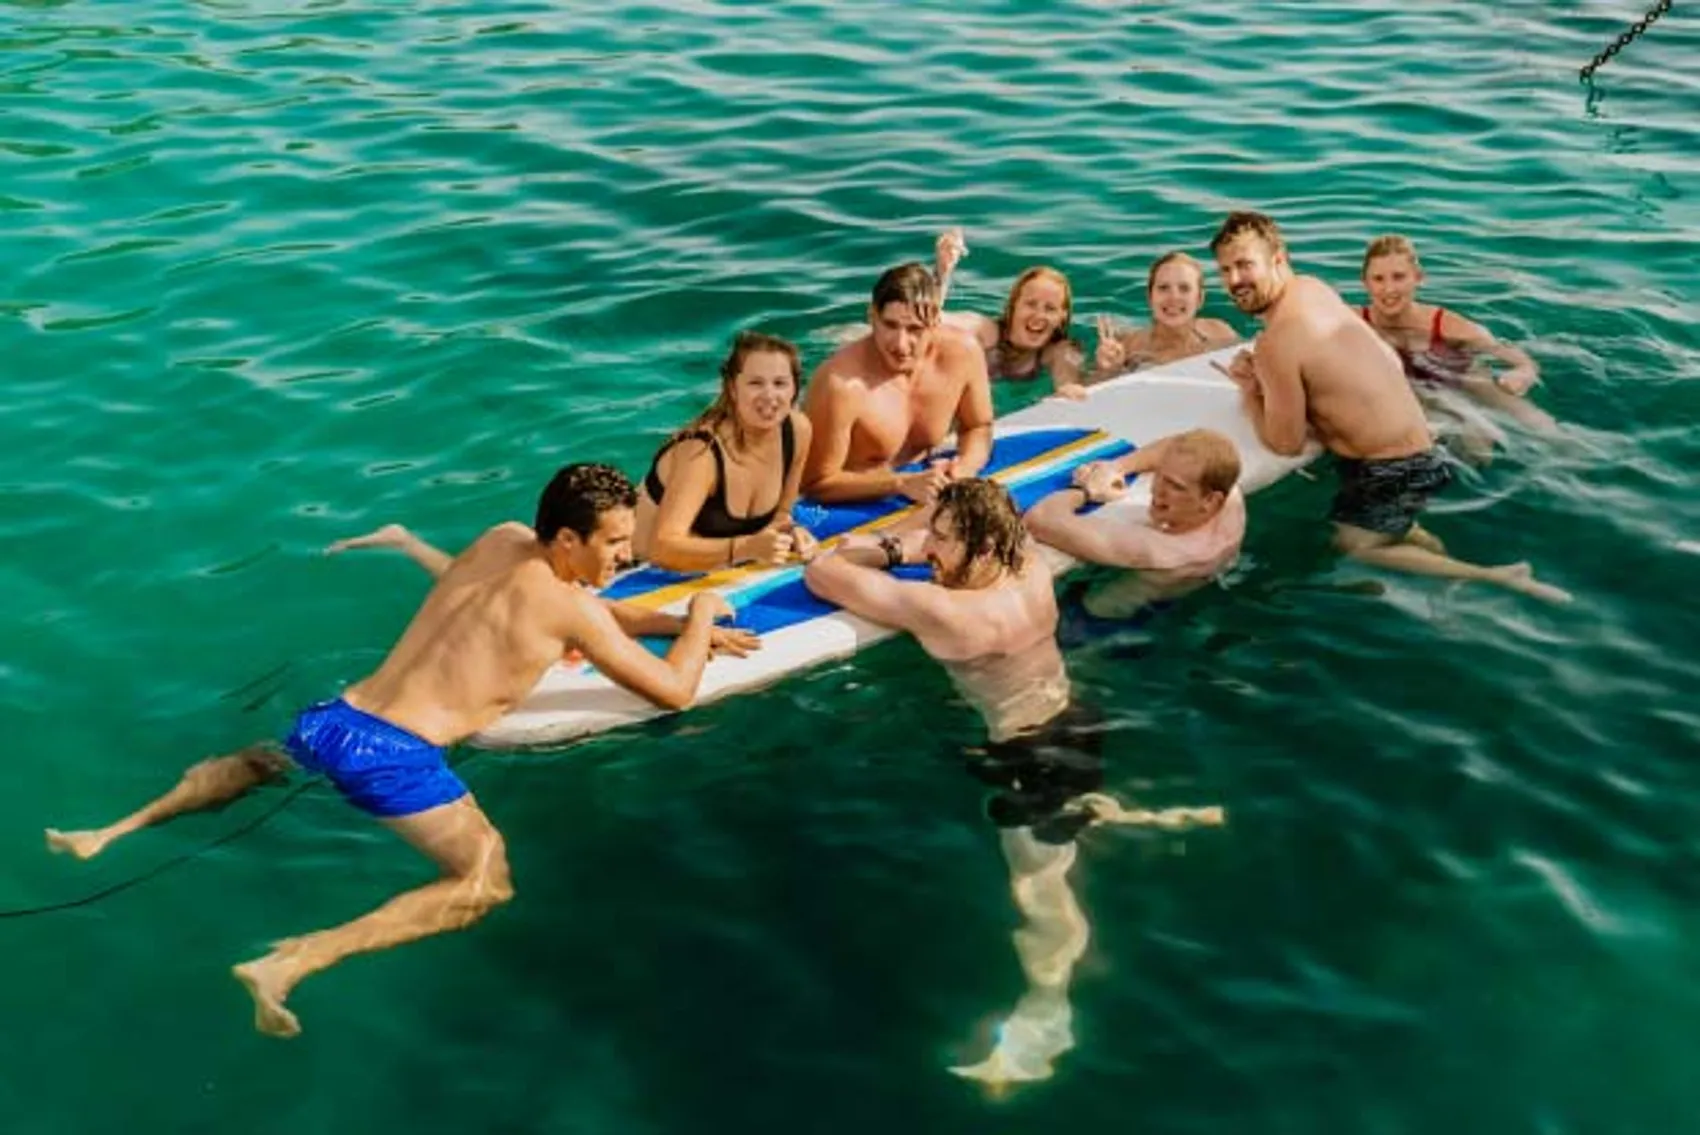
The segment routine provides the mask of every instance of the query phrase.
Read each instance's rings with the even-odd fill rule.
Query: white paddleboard
[[[992,457],[985,472],[1006,484],[1022,508],[1066,484],[1079,463],[1116,456],[1174,433],[1201,426],[1217,430],[1234,440],[1242,460],[1241,488],[1249,496],[1315,458],[1315,446],[1298,458],[1279,457],[1262,445],[1241,409],[1237,388],[1210,364],[1229,360],[1241,347],[1236,346],[1095,385],[1083,401],[1049,399],[997,420]],[[707,663],[695,705],[767,685],[822,662],[848,655],[895,632],[815,599],[802,585],[802,566],[733,568],[711,573],[681,574],[640,566],[623,573],[603,594],[671,613],[683,613],[691,595],[706,588],[721,593],[737,613],[737,624],[760,632],[763,647],[745,658],[717,657]],[[657,717],[668,712],[615,685],[586,662],[553,665],[526,700],[469,742],[483,748],[514,748],[554,744]],[[914,507],[902,499],[845,506],[822,506],[803,500],[793,512],[797,520],[827,543],[846,532],[878,530],[908,515]],[[1149,504],[1148,479],[1138,478],[1124,498],[1105,508],[1128,512],[1133,523]],[[1050,556],[1064,570],[1077,565],[1065,556]]]

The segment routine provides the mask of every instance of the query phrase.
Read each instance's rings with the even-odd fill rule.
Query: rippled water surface
[[[1044,259],[1070,271],[1080,313],[1141,317],[1144,265],[1167,247],[1201,249],[1225,209],[1254,204],[1284,222],[1299,264],[1356,296],[1362,243],[1397,228],[1423,250],[1429,291],[1534,351],[1565,440],[1523,437],[1442,498],[1433,525],[1466,557],[1532,560],[1578,602],[1552,610],[1501,593],[1378,576],[1332,559],[1320,523],[1332,486],[1295,477],[1254,499],[1247,559],[1230,583],[1128,636],[1069,652],[1078,685],[1112,714],[1110,784],[1140,801],[1223,804],[1228,826],[1179,838],[1092,832],[1074,876],[1094,934],[1074,987],[1079,1045],[1049,1082],[996,1102],[949,1075],[1019,992],[1007,881],[980,794],[953,759],[977,725],[914,645],[897,642],[738,701],[559,753],[475,757],[462,771],[508,837],[520,899],[474,930],[347,963],[297,992],[306,1035],[287,1044],[256,1037],[228,968],[283,935],[344,920],[425,876],[411,854],[322,792],[156,881],[66,913],[0,922],[0,1123],[9,1134],[127,1131],[829,1132],[1107,1129],[1188,1132],[1678,1132],[1698,1114],[1700,774],[1695,772],[1700,331],[1700,23],[1683,4],[1581,89],[1575,70],[1640,10],[1624,3],[1380,3],[762,4],[9,3],[0,4],[0,347],[8,391],[0,432],[5,787],[0,906],[52,903],[119,882],[261,816],[264,800],[143,835],[86,867],[41,853],[43,824],[88,824],[130,808],[195,758],[283,728],[293,707],[365,672],[423,594],[423,579],[398,560],[322,558],[328,540],[394,518],[454,547],[496,518],[528,517],[538,482],[564,460],[602,457],[640,473],[656,441],[709,396],[718,352],[746,324],[798,338],[813,362],[858,314],[874,274],[961,223],[972,246],[952,302],[993,309],[1017,270]]]

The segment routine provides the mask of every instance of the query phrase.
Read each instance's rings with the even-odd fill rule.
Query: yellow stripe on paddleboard
[[[716,571],[696,578],[663,586],[651,591],[624,598],[623,602],[650,609],[657,609],[701,591],[743,581],[772,570],[772,565],[751,564]],[[1113,436],[1102,431],[1094,431],[1088,435],[1063,444],[990,475],[990,479],[1004,483],[1081,450],[1116,440]],[[822,549],[830,548],[849,536],[871,532],[890,526],[917,513],[920,505],[912,505],[862,524],[822,543]]]

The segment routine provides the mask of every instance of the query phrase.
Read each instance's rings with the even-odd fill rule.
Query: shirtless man
[[[952,1070],[995,1087],[1049,1077],[1054,1060],[1073,1046],[1067,987],[1073,966],[1085,950],[1089,928],[1065,877],[1075,858],[1074,837],[1098,821],[1180,827],[1221,821],[1221,809],[1124,810],[1114,799],[1095,791],[1103,782],[1097,729],[1089,711],[1070,705],[1069,679],[1055,637],[1058,616],[1049,573],[1005,488],[977,478],[952,482],[941,489],[924,525],[899,535],[851,536],[810,564],[803,576],[811,592],[857,615],[913,634],[986,721],[990,743],[969,765],[974,776],[1003,790],[988,806],[1011,871],[1013,896],[1027,923],[1014,937],[1029,989],[1000,1028],[995,1049],[984,1061]],[[933,581],[898,579],[883,570],[907,563],[930,563]]]
[[[292,764],[326,777],[351,804],[373,816],[436,863],[442,877],[344,925],[280,941],[269,954],[233,969],[254,1000],[256,1028],[273,1036],[295,1036],[301,1025],[284,1003],[296,983],[352,954],[380,950],[441,932],[465,928],[514,895],[502,837],[445,761],[445,749],[489,725],[525,696],[565,650],[578,649],[613,680],[662,706],[681,709],[694,698],[710,649],[714,620],[728,609],[715,594],[697,595],[665,660],[657,658],[630,636],[638,630],[586,588],[606,583],[630,555],[636,493],[624,475],[606,465],[565,466],[541,493],[534,528],[509,522],[489,529],[444,571],[390,653],[376,671],[346,688],[341,697],[301,711],[281,750],[267,741],[191,767],[172,791],[103,830],[46,833],[51,849],[91,858],[120,836],[184,813],[223,805],[262,783],[282,778]]]
[[[1281,234],[1273,219],[1258,213],[1230,213],[1210,244],[1235,305],[1266,323],[1253,348],[1240,352],[1226,372],[1241,390],[1244,409],[1262,442],[1277,454],[1292,456],[1302,452],[1308,425],[1336,457],[1341,484],[1331,511],[1339,549],[1373,566],[1425,575],[1485,581],[1551,601],[1568,602],[1570,595],[1536,580],[1527,562],[1487,567],[1450,558],[1439,540],[1415,523],[1429,498],[1452,479],[1435,445],[1421,407],[1392,348],[1328,286],[1315,278],[1293,274]]]
[[[818,368],[809,383],[804,409],[815,430],[801,484],[804,494],[824,503],[864,500],[900,494],[916,501],[927,501],[949,480],[975,476],[990,454],[993,414],[985,354],[961,335],[939,333],[939,296],[936,280],[921,263],[908,263],[886,271],[876,282],[869,311],[870,333],[839,349]],[[905,475],[894,470],[939,446],[955,426],[957,457]]]
[[[1081,561],[1133,570],[1138,575],[1137,604],[1178,597],[1212,579],[1236,562],[1246,527],[1246,505],[1238,484],[1241,461],[1232,441],[1216,431],[1197,429],[1158,440],[1112,461],[1086,463],[1075,470],[1073,486],[1047,496],[1031,507],[1024,519],[1028,530],[1041,542]],[[1151,500],[1146,517],[1078,513],[1077,509],[1118,499],[1127,492],[1126,477],[1151,473]]]

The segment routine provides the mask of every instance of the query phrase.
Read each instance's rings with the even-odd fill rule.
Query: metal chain
[[[1643,17],[1603,50],[1587,65],[1580,70],[1580,80],[1584,82],[1591,80],[1592,73],[1641,35],[1655,22],[1671,8],[1673,0],[1660,0]]]

